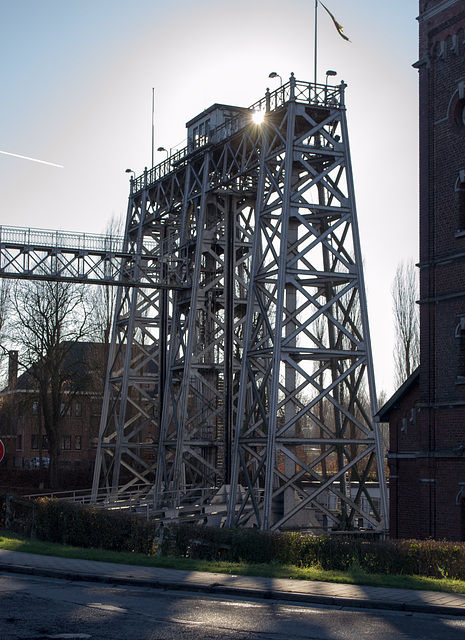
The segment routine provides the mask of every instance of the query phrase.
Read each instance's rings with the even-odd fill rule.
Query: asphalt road
[[[309,606],[276,601],[267,601],[133,587],[116,587],[11,574],[0,576],[0,640],[64,639],[69,640],[174,640],[180,638],[184,640],[302,640],[402,640],[407,639],[436,640],[462,640],[465,636],[465,618],[394,612]]]

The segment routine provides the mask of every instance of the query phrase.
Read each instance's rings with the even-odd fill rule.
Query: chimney
[[[9,353],[8,381],[8,386],[11,387],[15,385],[17,380],[18,368],[18,350],[10,350]]]

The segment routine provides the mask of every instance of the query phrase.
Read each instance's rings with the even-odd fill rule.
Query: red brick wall
[[[388,459],[389,465],[389,486],[390,536],[396,538],[412,537],[413,530],[410,526],[422,519],[418,497],[419,488],[417,451],[419,450],[421,433],[418,417],[419,385],[418,377],[394,405],[390,412],[389,420],[390,430],[390,439]]]
[[[460,481],[465,481],[465,459],[459,447],[465,444],[465,335],[456,337],[461,314],[465,314],[465,232],[465,212],[456,188],[460,170],[465,169],[465,124],[462,120],[462,109],[465,105],[465,6],[463,0],[419,0],[419,63],[420,201],[420,334],[421,349],[420,382],[417,428],[404,439],[399,435],[391,437],[391,535],[397,537],[465,539],[461,524],[460,508],[455,503]]]

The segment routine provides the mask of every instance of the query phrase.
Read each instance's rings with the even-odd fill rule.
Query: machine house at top
[[[250,111],[247,109],[221,104],[214,104],[191,120],[186,124],[187,132],[187,148],[191,151],[206,144],[215,140],[215,130],[227,135],[232,133],[239,127],[241,122],[245,122],[250,119]]]

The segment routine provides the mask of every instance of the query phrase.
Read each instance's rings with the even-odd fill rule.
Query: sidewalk
[[[465,616],[465,595],[451,594],[437,592],[394,589],[297,580],[254,577],[163,569],[84,560],[44,556],[0,549],[0,571],[71,580],[88,581],[118,585],[127,585],[166,589],[204,592],[217,594],[234,595],[344,607],[369,608],[451,616]]]

